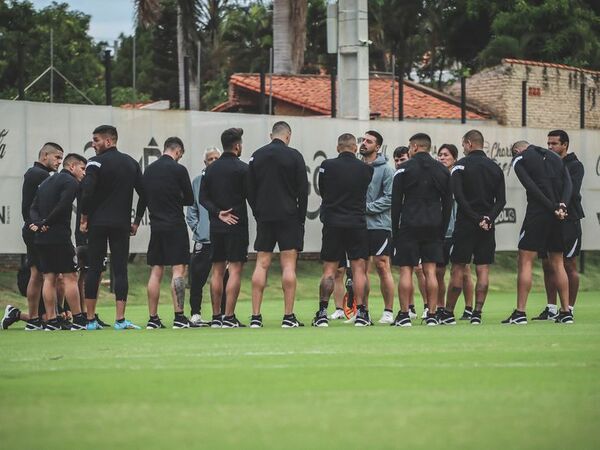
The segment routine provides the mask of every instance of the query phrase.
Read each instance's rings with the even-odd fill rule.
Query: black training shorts
[[[190,257],[190,251],[188,234],[186,226],[170,230],[151,230],[151,235],[148,247],[147,258],[147,264],[151,266],[164,266],[187,265]]]
[[[211,262],[247,262],[248,246],[249,240],[247,234],[233,233],[211,233],[212,252],[211,257]]]
[[[67,273],[72,273],[77,271],[77,263],[74,249],[72,244],[68,243],[69,244],[38,244],[37,249],[39,256],[39,269],[42,273],[47,274],[52,273],[56,274]]]
[[[486,265],[494,263],[496,246],[495,237],[495,228],[486,231],[477,225],[467,221],[457,222],[455,228],[453,236],[453,244],[450,251],[450,262],[460,264],[469,264],[472,262],[476,265]]]
[[[519,236],[518,249],[522,250],[540,252],[548,251],[553,253],[557,252],[561,253],[565,251],[565,246],[563,241],[561,221],[556,218],[551,214],[531,214],[525,216]]]
[[[582,229],[580,220],[572,221],[567,220],[561,223],[564,249],[563,256],[566,258],[573,258],[579,256],[581,251],[582,237]],[[538,256],[543,259],[547,258],[547,250],[542,252],[538,252]]]
[[[369,250],[369,256],[390,256],[392,252],[392,245],[391,232],[387,230],[379,229],[372,230],[368,230]]]
[[[37,247],[35,243],[35,233],[29,229],[23,228],[22,233],[23,240],[26,246],[27,255],[26,258],[26,263],[27,267],[35,267],[39,269],[40,261]]]
[[[257,232],[254,247],[255,251],[260,252],[273,252],[276,244],[278,245],[279,251],[294,250],[301,251],[303,248],[304,228],[297,219],[288,220],[257,222]]]
[[[394,254],[392,260],[393,266],[407,266],[414,267],[422,263],[434,263],[438,264],[443,262],[443,243],[441,238],[437,238],[433,236],[428,237],[416,234],[406,229],[400,229],[394,243]]]
[[[332,227],[324,225],[322,231],[322,244],[320,258],[322,261],[333,262],[339,262],[346,259],[346,255],[349,260],[363,259],[367,260],[369,256],[368,233],[366,228],[352,228]]]

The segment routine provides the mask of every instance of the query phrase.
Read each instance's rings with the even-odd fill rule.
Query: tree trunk
[[[302,68],[304,64],[304,56],[306,41],[306,21],[308,4],[306,0],[273,0],[273,37],[274,59],[274,73],[298,73]]]
[[[184,56],[190,56],[189,78],[190,109],[195,110],[199,110],[199,104],[198,79],[196,72],[196,57],[192,50],[194,47],[193,43],[189,42],[184,33],[182,19],[181,10],[178,5],[177,14],[177,38],[178,60],[178,75],[179,97],[179,108],[182,109],[185,104],[184,73]]]

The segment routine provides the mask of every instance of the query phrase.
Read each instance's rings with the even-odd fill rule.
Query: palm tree
[[[298,73],[302,68],[304,64],[304,54],[306,43],[306,21],[308,6],[308,0],[273,0],[273,38],[274,60],[274,73]]]

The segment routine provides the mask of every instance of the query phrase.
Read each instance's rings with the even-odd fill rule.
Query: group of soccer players
[[[244,328],[235,313],[249,242],[248,204],[256,222],[256,262],[252,278],[252,311],[249,327],[262,328],[261,304],[275,245],[279,250],[284,307],[282,328],[304,327],[294,314],[297,257],[302,250],[309,188],[306,166],[301,153],[289,145],[293,134],[290,125],[280,120],[272,127],[271,142],[253,153],[247,164],[242,161],[243,129],[230,127],[221,134],[222,152],[213,146],[204,152],[205,170],[191,182],[187,169],[178,163],[186,149],[177,136],[165,140],[163,155],[142,173],[138,162],[117,150],[118,133],[114,126],[104,125],[93,130],[92,142],[96,155],[88,160],[74,152],[63,157],[63,149],[57,143],[46,143],[39,152],[39,160],[25,174],[23,188],[23,232],[30,275],[27,287],[28,313],[7,305],[0,327],[4,329],[19,320],[26,321],[25,330],[96,330],[108,326],[95,314],[99,286],[110,245],[116,308],[115,329],[140,329],[125,318],[128,284],[129,242],[148,209],[151,233],[146,260],[151,269],[148,284],[149,329],[166,328],[158,314],[160,287],[166,265],[171,267],[171,289],[174,312],[173,328]],[[328,315],[328,303],[348,264],[351,272],[356,313],[349,321],[360,327],[373,325],[369,312],[370,273],[377,272],[385,308],[379,323],[407,327],[415,318],[413,275],[415,270],[425,305],[422,318],[427,326],[456,324],[454,309],[462,291],[466,295],[463,318],[480,325],[495,253],[495,221],[505,205],[504,171],[483,152],[484,137],[478,130],[467,131],[461,142],[465,156],[459,159],[457,146],[444,143],[433,158],[431,138],[422,132],[410,137],[407,147],[398,147],[393,154],[396,171],[382,152],[383,136],[371,129],[360,140],[346,132],[337,139],[337,157],[325,160],[319,168],[317,192],[321,197],[322,245],[320,255],[323,271],[319,287],[319,306],[311,325],[326,328],[330,320],[346,317],[337,298],[335,313]],[[532,264],[537,257],[542,258],[549,306],[536,318],[571,324],[578,287],[576,259],[581,247],[581,187],[584,167],[570,150],[567,132],[556,130],[548,133],[548,149],[520,141],[514,143],[512,168],[526,190],[527,208],[519,239],[517,308],[503,323],[526,324],[525,306],[532,282]],[[204,322],[201,315],[202,290],[212,269],[210,287],[212,319]],[[395,286],[391,266],[398,266],[399,313],[393,316]],[[73,202],[77,202],[76,251],[71,242],[71,215]],[[191,317],[185,316],[186,269],[189,263]],[[72,321],[62,321],[58,306],[65,297]],[[139,197],[133,222],[131,216],[134,189]],[[452,264],[447,292],[443,280],[448,263]],[[192,230],[194,244],[190,258],[188,227]],[[476,283],[473,287],[469,265],[475,264]],[[63,162],[63,170],[51,176]]]

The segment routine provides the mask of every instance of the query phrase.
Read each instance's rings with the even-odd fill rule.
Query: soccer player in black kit
[[[279,247],[282,275],[282,286],[284,297],[284,314],[282,322],[282,328],[292,328],[303,326],[294,315],[294,306],[296,287],[296,264],[298,252],[302,250],[308,197],[308,179],[304,158],[299,151],[288,146],[291,139],[291,127],[285,122],[281,121],[274,124],[271,135],[272,142],[254,152],[249,162],[248,187],[248,200],[257,221],[257,235],[254,247],[257,252],[256,266],[252,278],[252,314],[250,328],[262,328],[262,317],[260,310],[264,291],[275,245]]]
[[[240,289],[242,269],[247,259],[248,237],[247,198],[247,183],[248,165],[239,159],[242,152],[242,140],[243,130],[239,128],[231,128],[224,131],[221,136],[223,153],[219,159],[205,169],[202,178],[199,196],[200,204],[209,211],[212,254],[211,298],[213,310],[211,327],[236,328],[245,326],[235,317],[235,308]],[[226,308],[222,317],[221,300],[224,288],[226,293]],[[225,288],[223,278],[228,263],[229,276]]]
[[[320,211],[320,219],[323,224],[322,235],[322,244],[320,257],[323,262],[323,273],[320,284],[319,301],[319,308],[312,322],[313,327],[328,327],[327,310],[329,299],[334,290],[335,276],[340,261],[348,257],[352,271],[354,295],[358,309],[354,324],[359,327],[372,325],[368,310],[364,302],[366,283],[366,266],[369,255],[369,244],[366,219],[366,196],[374,171],[373,167],[368,165],[356,158],[356,153],[358,148],[355,136],[346,132],[339,137],[337,147],[338,157],[324,160],[319,169],[319,190],[322,200]]]
[[[452,197],[449,183],[450,175],[445,166],[433,159],[429,153],[431,148],[431,138],[422,132],[410,137],[409,150],[413,156],[395,172],[392,194],[392,231],[394,239],[395,252],[392,265],[400,266],[399,292],[401,309],[392,325],[397,326],[411,326],[409,314],[409,300],[413,289],[412,278],[413,268],[421,262],[426,282],[428,312],[425,321],[428,326],[437,326],[436,311],[438,292],[438,284],[436,274],[436,263],[443,263],[443,241],[449,222],[452,206]]]
[[[567,206],[571,198],[572,188],[571,178],[560,157],[551,150],[531,145],[526,141],[518,141],[512,146],[512,151],[515,156],[512,164],[513,170],[526,190],[527,198],[527,209],[519,237],[518,249],[517,308],[501,323],[522,325],[527,324],[525,309],[529,292],[532,284],[532,271],[533,263],[539,252],[548,251],[548,261],[554,273],[554,280],[561,302],[561,310],[556,319],[556,323],[573,323],[573,317],[569,309],[569,288],[563,260],[564,247],[561,222],[567,217]]]
[[[565,248],[563,256],[565,269],[567,274],[569,289],[569,310],[573,313],[579,287],[579,274],[577,268],[577,259],[581,250],[582,234],[581,221],[584,217],[584,212],[581,203],[581,190],[584,174],[584,166],[574,153],[569,151],[569,136],[564,130],[553,130],[548,133],[547,140],[548,148],[558,154],[562,159],[570,175],[573,187],[571,198],[567,210],[567,218],[561,222]],[[534,320],[555,320],[558,315],[557,306],[557,292],[554,280],[554,274],[548,260],[546,252],[541,253],[547,299],[547,306]]]
[[[454,309],[463,286],[466,267],[472,260],[476,267],[477,278],[475,306],[470,319],[470,324],[479,325],[482,319],[482,309],[487,295],[489,284],[489,267],[494,261],[496,243],[494,222],[506,203],[504,173],[496,163],[489,159],[483,150],[484,140],[483,135],[477,130],[472,130],[463,135],[462,144],[466,157],[459,159],[452,170],[451,179],[451,187],[458,206],[453,236],[453,244],[450,251],[450,259],[452,263],[451,276],[445,307],[440,309],[438,320],[441,324],[455,324]]]
[[[40,184],[49,177],[51,172],[56,172],[63,160],[63,150],[61,146],[52,142],[48,142],[43,145],[38,154],[38,160],[25,174],[22,189],[22,215],[24,222],[22,234],[27,250],[26,264],[30,269],[30,274],[27,291],[28,314],[23,313],[16,307],[9,305],[5,308],[5,313],[0,326],[3,330],[19,320],[26,320],[25,331],[32,331],[43,330],[43,324],[39,316],[39,307],[43,281],[42,273],[39,269],[39,257],[34,238],[35,234],[30,228],[32,221],[30,215],[30,209]]]
[[[64,159],[63,165],[64,169],[59,173],[46,179],[39,187],[35,198],[30,209],[31,222],[30,229],[36,233],[35,241],[39,257],[39,267],[43,274],[43,295],[47,320],[44,330],[53,331],[64,329],[57,319],[57,276],[62,273],[66,298],[73,316],[72,330],[86,330],[87,320],[81,312],[75,252],[71,238],[71,219],[73,203],[79,190],[79,182],[83,179],[85,172],[86,158],[76,154],[69,154]]]
[[[172,266],[171,290],[174,310],[173,329],[196,327],[184,314],[185,298],[185,272],[189,257],[189,239],[183,210],[184,206],[192,205],[194,197],[188,172],[184,165],[178,164],[185,151],[183,142],[177,137],[170,137],[165,141],[163,155],[145,169],[142,179],[144,194],[138,201],[136,224],[139,224],[140,216],[148,205],[151,235],[147,253],[147,264],[152,267],[147,288],[148,295],[149,319],[146,328],[151,329],[165,328],[158,315],[158,306],[160,294],[160,286],[164,273],[164,266]]]
[[[89,269],[86,275],[85,286],[85,300],[89,331],[99,329],[95,316],[96,303],[100,277],[109,242],[111,252],[110,263],[113,269],[116,306],[116,314],[115,329],[140,329],[125,318],[125,313],[128,290],[128,272],[127,268],[130,235],[136,235],[138,226],[131,222],[131,212],[134,188],[139,196],[143,196],[141,168],[138,163],[129,155],[119,152],[116,147],[118,136],[116,128],[109,125],[98,126],[93,132],[92,143],[97,155],[89,159],[81,188],[81,213],[80,230],[88,233],[88,243]],[[142,217],[139,211],[135,217]]]

